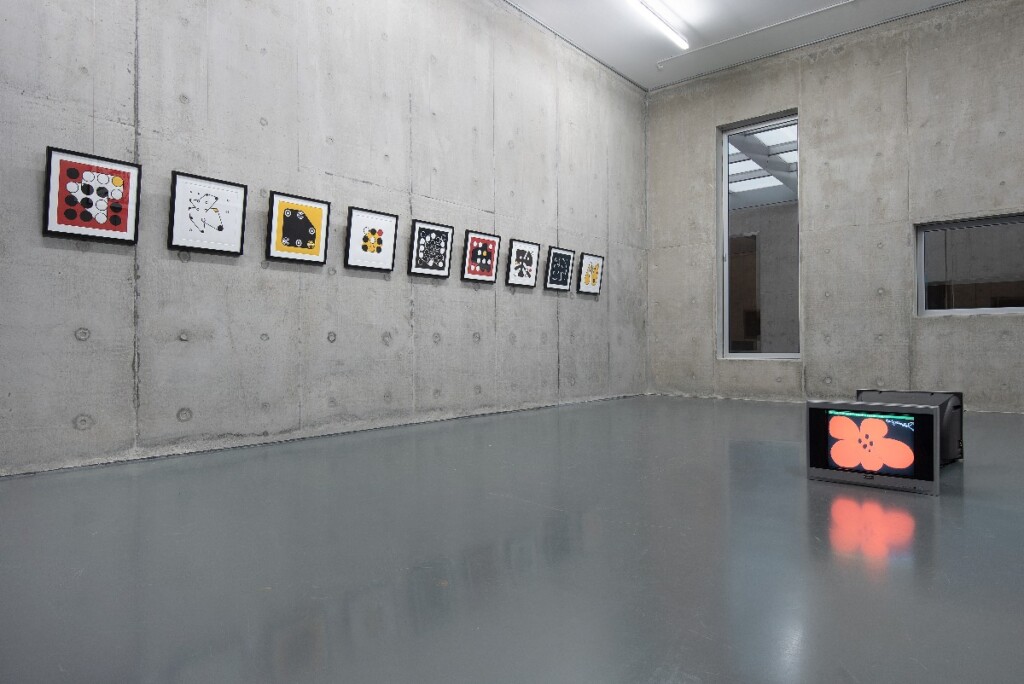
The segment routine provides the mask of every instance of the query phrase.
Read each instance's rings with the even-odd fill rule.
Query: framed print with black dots
[[[269,201],[267,259],[310,262],[322,265],[326,262],[326,256],[329,224],[330,202],[271,191]]]
[[[44,235],[133,243],[137,243],[139,191],[141,165],[56,148],[47,147],[46,194],[47,209],[43,229]]]
[[[395,215],[350,206],[348,221],[348,239],[346,245],[346,267],[385,271],[392,271],[394,267],[398,223],[399,217]]]
[[[532,287],[536,286],[539,265],[540,245],[532,242],[513,239],[509,241],[509,260],[506,279],[506,284],[511,286]]]
[[[547,274],[545,289],[564,291],[570,290],[575,252],[551,246],[549,250]]]
[[[448,278],[450,274],[452,246],[454,235],[454,228],[450,226],[414,220],[412,227],[409,270],[410,274],[427,276],[439,278]]]
[[[496,235],[467,230],[465,234],[464,254],[462,274],[462,280],[494,283],[497,277],[498,259],[501,237]]]
[[[579,271],[577,281],[577,292],[585,294],[600,294],[604,272],[604,257],[586,253],[580,253]]]
[[[172,176],[168,246],[173,249],[190,250],[238,256],[242,254],[243,250],[247,189],[244,185],[173,171]]]

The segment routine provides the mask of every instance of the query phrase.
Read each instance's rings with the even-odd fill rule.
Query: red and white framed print
[[[501,236],[467,230],[465,234],[464,257],[462,275],[463,280],[495,283],[497,275],[497,267]]]
[[[43,233],[47,235],[131,243],[137,243],[139,191],[141,165],[56,148],[47,147],[46,194],[47,209],[44,220]]]

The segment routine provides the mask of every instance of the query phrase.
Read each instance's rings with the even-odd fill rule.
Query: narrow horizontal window
[[[919,308],[922,313],[934,311],[1024,310],[1024,215],[1007,216],[918,226],[919,282]]]

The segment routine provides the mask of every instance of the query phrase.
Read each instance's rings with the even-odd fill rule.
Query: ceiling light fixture
[[[682,50],[689,50],[689,43],[685,37],[675,29],[671,23],[666,19],[664,10],[660,10],[655,7],[654,3],[649,0],[635,0],[635,4],[637,4],[645,10],[644,15],[648,20],[654,26],[677,46]]]

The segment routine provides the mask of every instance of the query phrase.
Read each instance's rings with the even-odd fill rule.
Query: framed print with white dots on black
[[[243,250],[247,189],[244,185],[173,171],[172,178],[168,248],[241,256]]]
[[[349,207],[348,236],[345,265],[352,268],[386,271],[392,271],[394,267],[397,232],[399,216],[355,207]]]
[[[131,243],[137,243],[139,191],[141,165],[56,148],[47,147],[46,191],[47,209],[44,220],[43,233],[47,235]]]
[[[450,226],[417,220],[413,220],[410,253],[409,274],[420,275],[441,278],[448,278],[450,274],[451,258],[454,228]]]

